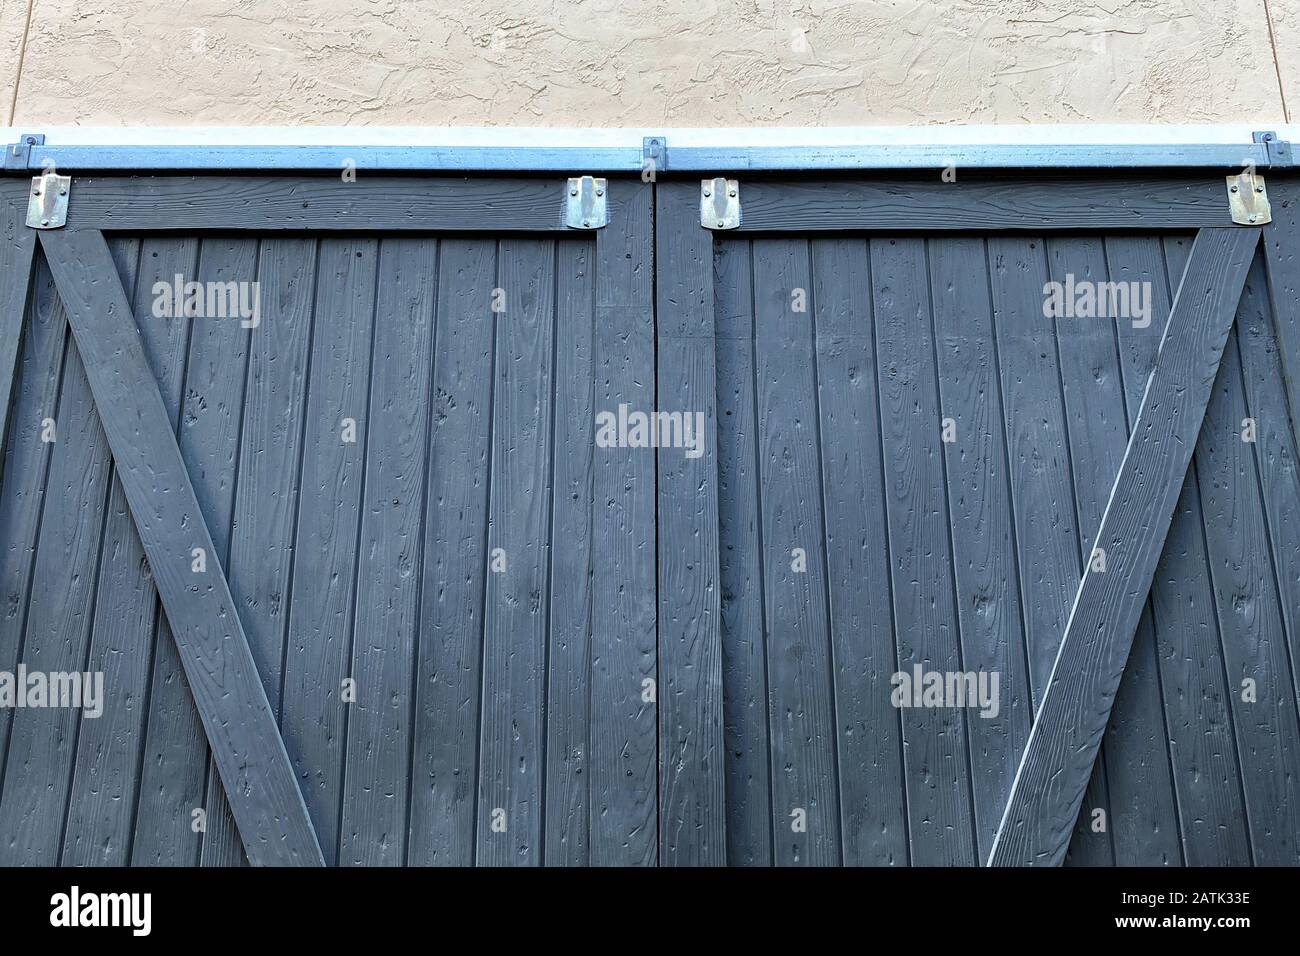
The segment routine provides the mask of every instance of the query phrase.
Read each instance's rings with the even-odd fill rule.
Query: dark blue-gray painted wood
[[[223,816],[230,812],[224,801],[206,805],[208,746],[166,614],[159,612],[154,649],[154,664],[148,692],[150,703],[132,849],[133,865],[193,865],[198,862],[203,834],[195,830],[194,810],[203,809],[206,824],[231,830]],[[251,330],[229,320],[193,322],[179,424],[179,446],[204,518],[220,558],[228,557]],[[196,279],[202,282],[255,282],[259,245],[256,240],[212,238],[202,243]],[[185,275],[180,257],[184,249],[159,243],[141,255],[160,278],[169,282],[177,271]]]
[[[674,718],[674,693],[689,693],[666,661],[663,677],[656,670],[657,628],[655,531],[656,455],[653,448],[597,447],[593,453],[592,555],[597,572],[592,582],[591,763],[591,861],[593,865],[654,865],[664,844],[664,859],[671,861],[677,841],[671,835],[675,808],[658,817],[658,737]],[[617,414],[620,403],[648,413],[656,408],[655,363],[653,188],[647,183],[622,181],[610,186],[610,223],[596,234],[595,399],[597,410]],[[647,694],[647,681],[662,681],[653,694]],[[686,396],[664,397],[671,409]]]
[[[987,857],[1032,722],[1033,702],[1029,692],[1027,652],[1019,587],[1021,573],[1013,539],[1011,494],[987,255],[983,238],[931,239],[929,257],[942,419],[952,419],[955,441],[943,444],[964,670],[998,677],[997,713],[967,709],[978,858]]]
[[[1199,432],[1246,271],[1260,237],[1254,230],[1205,228],[1199,234],[1171,312],[1156,369],[1148,385],[1122,465],[1116,477],[1095,541],[1107,551],[1107,571],[1084,574],[1042,707],[1038,712],[989,862],[996,865],[1056,864],[1064,857],[1101,740],[1192,451],[1192,436]]]
[[[477,798],[478,716],[480,707],[484,585],[487,572],[486,544],[489,441],[492,403],[493,327],[500,317],[492,311],[493,289],[497,287],[497,244],[490,240],[442,240],[440,252],[432,383],[428,483],[426,494],[419,642],[410,815],[409,865],[470,865],[473,861]]]
[[[43,440],[46,419],[57,419],[67,339],[67,319],[43,257],[37,256],[13,398],[12,422],[4,462],[2,497],[0,501],[0,659],[0,668],[13,674],[22,656],[30,598],[34,588],[33,570],[53,444]],[[5,791],[23,784],[9,781],[5,773],[10,733],[18,711],[7,708],[0,716],[0,799]],[[11,843],[0,844],[0,862],[27,852],[25,846]]]
[[[321,853],[227,585],[180,452],[107,245],[100,233],[66,230],[43,233],[41,240],[59,289],[118,471],[159,588],[196,702],[251,861],[319,866]],[[189,551],[196,546],[209,553],[207,590],[194,588]]]
[[[769,866],[772,859],[772,835],[769,719],[762,565],[759,513],[761,495],[759,483],[755,401],[753,299],[750,242],[724,241],[715,244],[715,295],[719,562],[722,678],[725,755],[726,863],[739,866]]]
[[[879,367],[879,384],[892,583],[900,671],[912,676],[917,665],[924,671],[955,672],[965,671],[955,601],[945,474],[941,444],[943,424],[940,412],[925,239],[872,239],[871,262]],[[971,865],[977,860],[966,721],[975,718],[954,707],[908,707],[901,712],[912,865]]]
[[[727,861],[723,739],[723,705],[718,518],[717,380],[713,280],[713,235],[698,225],[698,183],[662,183],[656,187],[655,258],[656,395],[661,407],[704,416],[701,456],[689,459],[682,448],[662,449],[657,456],[659,707],[659,818],[660,862],[667,865],[721,865]]]
[[[349,673],[355,682],[356,700],[348,709],[339,863],[343,865],[402,866],[406,852],[408,783],[411,756],[413,683],[422,562],[420,553],[429,418],[428,395],[432,366],[437,268],[437,241],[424,239],[386,239],[380,243],[373,366],[370,393],[353,649]]]
[[[344,741],[345,681],[348,677],[355,593],[362,470],[364,466],[378,245],[374,238],[321,239],[317,271],[309,389],[306,400],[298,507],[281,708],[282,732],[328,865],[336,865]]]
[[[36,244],[36,232],[25,225],[26,206],[21,195],[10,195],[0,201],[0,310],[0,467],[7,446],[8,424],[14,385],[19,367],[24,326],[31,291]]]
[[[552,431],[556,249],[549,240],[510,240],[501,242],[498,279],[506,307],[497,317],[492,405],[493,426],[488,504],[488,566],[483,613],[482,702],[480,716],[476,862],[480,865],[541,865],[543,822],[544,674],[549,605]]]
[[[593,530],[595,382],[594,365],[596,301],[595,254],[593,243],[560,243],[557,282],[554,457],[550,610],[546,680],[546,773],[545,864],[549,866],[586,865],[591,861],[591,687],[594,574]],[[448,477],[459,485],[464,469]],[[440,720],[438,712],[430,712],[431,722]]]
[[[908,862],[907,826],[903,778],[901,713],[890,705],[891,679],[898,666],[893,620],[876,361],[868,244],[863,239],[812,241],[812,313],[814,317],[829,609],[833,657],[842,856],[845,865],[902,865]]]
[[[1300,860],[1300,796],[1290,782],[1300,779],[1300,726],[1275,573],[1272,565],[1254,446],[1242,438],[1248,410],[1235,329],[1228,340],[1196,450],[1201,499],[1213,591],[1222,639],[1229,699],[1241,763],[1247,822],[1255,865],[1296,865]],[[1257,286],[1255,294],[1241,301],[1244,310],[1262,307],[1262,288]]]
[[[765,625],[768,669],[775,865],[836,865],[840,860],[840,825],[833,674],[835,666],[830,639],[816,376],[808,242],[795,239],[765,239],[753,241],[756,401]]]

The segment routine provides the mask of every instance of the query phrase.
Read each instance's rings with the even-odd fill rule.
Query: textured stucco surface
[[[18,90],[9,125],[355,124],[636,126],[855,125],[943,122],[1248,122],[1283,120],[1283,87],[1293,109],[1300,100],[1300,0],[1268,0],[1273,40],[1262,0],[1122,0],[1086,7],[1072,0],[719,0],[461,0],[189,0],[0,0],[0,91],[6,115]]]

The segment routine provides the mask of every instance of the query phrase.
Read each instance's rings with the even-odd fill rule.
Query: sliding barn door
[[[700,694],[698,733],[677,738],[722,759],[722,799],[703,814],[730,865],[1233,864],[1300,862],[1300,733],[1293,665],[1295,451],[1275,333],[1278,275],[1267,274],[1257,229],[1231,224],[1220,183],[1011,182],[754,181],[661,184],[658,195],[660,394],[709,411],[717,469],[698,464],[699,500],[660,507],[661,621],[670,609],[695,627],[683,647],[716,649],[721,686]],[[705,569],[703,592],[670,578],[675,563]],[[739,203],[739,224],[721,213],[724,186]],[[661,499],[673,491],[661,451]]]

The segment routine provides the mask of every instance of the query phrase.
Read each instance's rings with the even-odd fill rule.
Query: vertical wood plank
[[[339,862],[346,865],[401,866],[406,852],[408,783],[411,753],[413,673],[420,597],[422,526],[436,296],[437,244],[433,239],[383,239],[379,253],[373,367],[369,405],[353,654],[349,674],[355,681],[356,701],[348,707],[346,754]]]
[[[1300,686],[1300,480],[1295,437],[1287,427],[1288,417],[1285,394],[1275,386],[1283,377],[1274,317],[1262,257],[1252,265],[1237,318],[1236,327],[1248,411],[1256,427],[1255,456],[1278,588],[1294,684]]]
[[[144,751],[131,855],[133,865],[195,865],[199,859],[201,834],[195,831],[194,809],[203,809],[209,822],[228,831],[229,805],[211,805],[206,801],[208,745],[167,616],[160,611],[157,619]],[[203,515],[221,561],[228,557],[250,335],[237,321],[192,321],[178,444]],[[246,239],[207,239],[202,246],[197,277],[200,282],[253,282],[257,275],[258,241]],[[175,254],[160,248],[143,255],[145,265],[160,277],[175,278],[165,270]]]
[[[595,571],[592,584],[591,765],[590,859],[593,865],[653,865],[666,832],[656,817],[657,769],[657,721],[670,720],[675,712],[669,699],[676,693],[689,693],[675,672],[656,673],[656,452],[650,447],[596,447],[593,460],[592,558]],[[654,260],[653,186],[642,181],[611,182],[609,224],[596,234],[595,411],[618,414],[620,404],[648,413],[655,409]]]
[[[348,677],[355,595],[362,470],[364,466],[378,247],[376,239],[324,239],[320,243],[309,387],[306,402],[297,534],[295,539],[282,705],[282,732],[328,865],[337,864],[345,711],[343,681]]]
[[[498,286],[494,240],[443,240],[440,252],[423,567],[411,808],[409,864],[416,865],[472,865],[476,816],[477,768],[487,527],[487,498],[493,374],[493,290]]]
[[[1227,688],[1241,763],[1247,822],[1255,865],[1296,865],[1300,860],[1300,797],[1292,782],[1300,778],[1300,724],[1265,521],[1259,476],[1251,444],[1242,439],[1247,410],[1235,329],[1229,338],[1196,449],[1205,532],[1227,675]],[[1260,304],[1254,298],[1241,301],[1244,309]]]
[[[15,382],[20,368],[25,323],[34,276],[36,231],[25,225],[26,206],[19,198],[11,201],[0,201],[0,278],[0,340],[0,469],[3,469],[3,457],[8,444],[8,427]]]
[[[279,715],[296,519],[315,283],[316,239],[270,239],[262,243],[258,273],[259,319],[252,330],[233,524],[227,577],[271,708]],[[238,835],[231,827],[214,762],[208,762],[209,827],[202,841],[201,864],[224,867],[242,863]]]
[[[933,239],[929,244],[933,308],[939,371],[940,415],[952,419],[956,440],[943,446],[951,521],[955,578],[964,670],[981,675],[997,676],[996,710],[967,710],[978,858],[987,856],[1032,722],[1033,702],[1029,690],[1027,651],[1019,589],[1020,573],[1013,540],[1011,495],[986,252],[982,238]]]
[[[57,419],[67,339],[66,315],[43,257],[37,257],[12,403],[13,410],[0,489],[0,621],[0,667],[13,674],[20,657],[29,609],[35,556],[53,444],[43,440],[46,419]],[[7,709],[0,717],[0,798],[7,782],[4,770],[12,726],[17,710]],[[20,848],[0,845],[0,862]]]
[[[813,241],[812,256],[825,529],[835,700],[842,854],[845,865],[905,865],[908,860],[901,712],[889,702],[898,658],[893,624],[888,541],[868,245],[861,239]]]
[[[557,277],[554,470],[549,642],[547,664],[546,813],[544,839],[546,865],[583,865],[590,861],[590,718],[594,558],[593,531],[595,381],[594,377],[595,249],[592,243],[562,242],[558,249],[560,266]]]
[[[1095,540],[1107,553],[1107,571],[1088,573],[1082,578],[1046,695],[1034,725],[990,859],[992,865],[1057,864],[1064,857],[1139,620],[1191,454],[1191,439],[1200,425],[1247,268],[1259,238],[1255,229],[1204,229],[1198,235],[1185,278],[1171,312],[1156,373],[1152,376]]]
[[[714,242],[718,483],[717,488],[723,717],[725,748],[725,821],[726,863],[739,866],[770,866],[774,822],[771,812],[770,750],[760,511],[762,495],[758,479],[751,243],[747,240]]]
[[[1263,246],[1266,260],[1268,285],[1280,361],[1294,438],[1300,443],[1300,183],[1294,179],[1278,177],[1269,180],[1273,221],[1263,229]]]
[[[86,670],[110,468],[108,449],[82,359],[76,350],[68,350],[56,421],[57,437],[51,450],[45,500],[32,574],[34,579],[23,637],[22,665],[35,674],[82,673]],[[0,803],[0,845],[15,864],[53,866],[59,863],[67,799],[75,757],[79,710],[63,705],[14,710],[5,768],[6,787]]]
[[[321,853],[257,672],[215,550],[140,341],[140,336],[102,233],[68,230],[43,233],[42,245],[51,264],[122,481],[169,616],[186,671],[251,861],[320,865]],[[188,559],[193,546],[210,553],[208,589],[196,589]]]
[[[104,713],[98,718],[81,722],[61,865],[126,865],[140,773],[141,744],[145,725],[158,603],[157,592],[121,483],[114,471],[100,559],[100,571],[88,671],[104,673]],[[113,241],[112,252],[124,289],[134,289],[132,311],[173,428],[178,417],[191,319],[181,316],[155,314],[155,282],[171,284],[177,271],[193,274],[199,243],[182,239]],[[137,282],[137,266],[144,266],[143,281]]]
[[[772,766],[780,770],[773,776],[774,862],[780,865],[833,865],[841,861],[836,752],[836,725],[826,572],[812,313],[808,299],[813,287],[806,240],[765,240],[753,242],[753,259],[759,479],[763,490],[761,516]]]
[[[659,860],[662,865],[722,865],[727,861],[726,827],[718,528],[717,406],[713,277],[713,235],[699,226],[699,182],[666,182],[656,186],[655,253],[657,356],[657,402],[665,408],[703,414],[704,430],[700,457],[688,458],[681,449],[662,449],[657,457],[659,656]]]
[[[894,607],[899,649],[899,670],[913,678],[916,665],[929,672],[964,671],[956,611],[943,459],[940,447],[942,425],[934,350],[925,240],[913,239],[872,239],[871,258],[878,353],[882,431]],[[958,708],[909,707],[902,712],[911,858],[913,865],[971,865],[976,858],[966,714]]]
[[[554,345],[555,243],[549,240],[511,240],[500,243],[500,283],[507,303],[497,326],[489,505],[488,568],[484,607],[483,682],[479,752],[477,862],[481,865],[540,865],[543,814],[544,674],[549,602],[547,587],[550,554],[552,418]]]

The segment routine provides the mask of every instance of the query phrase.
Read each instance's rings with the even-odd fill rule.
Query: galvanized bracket
[[[653,181],[653,172],[665,172],[669,170],[668,147],[666,137],[660,136],[643,137],[643,148],[642,165],[643,179],[647,172],[652,173],[648,181]]]
[[[1288,141],[1279,139],[1275,131],[1257,131],[1252,134],[1253,141],[1264,145],[1267,151],[1269,168],[1288,168],[1293,166],[1292,147]]]
[[[721,178],[701,180],[700,214],[702,227],[714,230],[729,230],[738,228],[741,221],[741,208],[738,181]]]
[[[1244,172],[1226,177],[1229,205],[1232,221],[1237,224],[1248,225],[1261,225],[1271,222],[1271,209],[1267,195],[1264,177],[1257,172],[1242,171]]]
[[[71,186],[71,176],[62,176],[52,171],[48,171],[32,179],[26,223],[30,227],[37,229],[55,229],[65,226]]]
[[[21,135],[16,143],[9,144],[6,148],[3,168],[7,170],[25,170],[30,168],[30,154],[33,146],[43,145],[45,140],[44,134],[29,133]]]
[[[566,193],[566,224],[569,228],[594,230],[606,226],[608,221],[606,194],[607,179],[589,176],[568,178]]]

